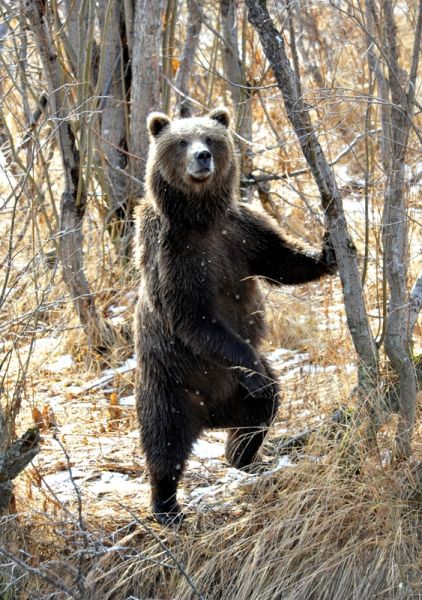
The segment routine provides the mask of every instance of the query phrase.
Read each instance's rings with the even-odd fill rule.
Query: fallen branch
[[[104,387],[108,383],[113,380],[116,375],[122,375],[129,372],[134,370],[136,367],[136,359],[130,357],[123,365],[117,368],[111,369],[107,369],[102,376],[84,385],[81,393],[98,388]]]
[[[341,429],[337,426],[345,426],[350,423],[353,415],[353,410],[346,407],[341,407],[334,412],[327,421],[324,422],[321,426],[303,431],[291,437],[281,437],[275,440],[277,448],[277,453],[283,455],[302,448],[309,442],[311,435],[318,432],[327,435],[332,435],[336,433],[341,436]]]

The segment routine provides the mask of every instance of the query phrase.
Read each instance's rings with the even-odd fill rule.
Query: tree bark
[[[128,49],[126,43],[126,33],[122,2],[118,0],[110,0],[110,3],[98,4],[99,19],[102,32],[102,66],[97,85],[101,98],[99,107],[101,112],[100,133],[100,156],[107,197],[108,213],[106,217],[106,225],[120,261],[126,262],[130,255],[130,246],[133,235],[133,205],[128,178],[124,172],[127,166],[128,133],[127,128],[128,118],[127,101],[128,91],[125,84],[125,77],[128,67]]]
[[[22,0],[22,10],[30,25],[43,67],[49,90],[49,106],[63,165],[64,185],[61,201],[60,228],[60,252],[63,269],[63,278],[73,302],[81,324],[87,336],[89,348],[104,351],[111,342],[111,331],[100,319],[96,310],[94,300],[84,273],[83,248],[83,220],[86,204],[86,195],[82,178],[76,141],[65,107],[66,86],[58,56],[53,40],[52,27],[49,19],[48,6],[35,0]]]
[[[247,177],[253,172],[252,154],[250,146],[246,143],[252,141],[252,116],[250,98],[250,94],[247,88],[247,83],[238,48],[238,31],[236,5],[235,0],[220,0],[220,6],[223,44],[222,53],[224,74],[227,79],[236,115],[236,122],[235,129],[241,138],[238,143],[240,154],[240,168],[243,176]],[[252,189],[247,186],[241,189],[242,200],[251,201]]]
[[[176,103],[178,112],[181,118],[189,117],[193,115],[193,105],[189,97],[189,81],[192,75],[194,64],[195,53],[198,46],[202,23],[200,8],[201,10],[203,0],[187,0],[188,22],[185,43],[175,84],[176,90],[179,94]]]
[[[296,133],[305,158],[310,168],[319,190],[329,232],[337,258],[344,297],[348,325],[359,360],[359,392],[361,399],[371,411],[375,422],[377,412],[375,408],[379,375],[378,370],[378,354],[366,314],[359,271],[357,266],[356,249],[349,235],[341,198],[332,169],[327,161],[312,124],[308,110],[298,92],[296,77],[286,54],[283,37],[275,27],[267,9],[265,0],[246,0],[249,20],[258,33],[266,56],[271,66],[279,88],[282,94],[288,117]]]
[[[151,1],[147,0],[136,0],[134,22],[134,30],[136,34],[133,41],[131,108],[131,123],[130,130],[131,152],[134,156],[131,160],[132,164],[131,168],[133,176],[141,182],[144,181],[147,156],[149,144],[146,122],[149,112],[160,109],[161,68],[160,63],[161,37],[161,20],[164,0]],[[142,186],[134,192],[143,193]]]
[[[384,199],[383,230],[383,241],[386,273],[390,293],[385,340],[385,351],[399,379],[399,396],[400,410],[396,441],[396,450],[398,458],[409,458],[411,451],[411,444],[416,408],[416,376],[411,351],[411,338],[412,332],[409,327],[412,309],[416,306],[407,289],[408,239],[408,224],[406,200],[404,192],[405,174],[405,158],[410,130],[413,118],[415,96],[414,92],[421,46],[422,24],[422,0],[420,0],[415,34],[411,72],[408,78],[408,93],[403,86],[403,72],[400,68],[398,59],[397,29],[394,18],[392,0],[383,0],[382,4],[385,29],[386,50],[391,96],[390,122],[391,138],[391,156]],[[418,283],[414,289],[414,298],[418,296]]]
[[[170,112],[170,107],[172,95],[172,83],[176,71],[174,58],[175,48],[175,43],[176,25],[178,17],[179,0],[165,0],[165,9],[162,21],[163,25],[161,33],[161,41],[162,49],[161,54],[162,58],[161,63],[161,102],[163,111],[167,114]]]
[[[286,0],[287,6],[291,6],[292,12],[294,11],[299,27],[299,33],[297,43],[302,59],[307,69],[313,78],[317,87],[321,89],[325,88],[325,81],[319,65],[315,57],[319,57],[316,51],[321,45],[322,41],[315,16],[312,11],[307,11],[303,1],[297,2],[290,0]],[[305,46],[305,37],[302,33],[306,30],[309,45]]]
[[[384,170],[388,172],[389,164],[391,157],[391,137],[390,122],[391,120],[388,82],[384,74],[383,67],[375,51],[375,32],[376,12],[373,0],[365,0],[365,9],[367,25],[367,30],[366,34],[368,63],[369,67],[372,72],[377,83],[378,90],[378,94],[380,101],[381,127],[382,128],[380,141],[381,151],[381,158]]]
[[[408,336],[412,337],[415,325],[420,311],[422,307],[422,270],[418,276],[412,288],[410,295],[409,316],[408,327],[409,329]]]
[[[40,450],[39,444],[40,440],[39,431],[35,428],[29,429],[16,441],[10,444],[10,434],[2,408],[0,407],[0,515],[8,509],[12,498],[13,486],[12,482],[26,467],[32,460]]]

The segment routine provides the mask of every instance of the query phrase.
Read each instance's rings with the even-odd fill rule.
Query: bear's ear
[[[162,130],[170,124],[170,120],[168,116],[163,113],[153,112],[148,116],[147,121],[147,126],[150,133],[152,137],[156,137]]]
[[[210,112],[209,117],[210,119],[215,120],[227,128],[229,128],[228,127],[230,123],[230,117],[229,113],[227,109],[223,107],[222,107],[214,109]]]

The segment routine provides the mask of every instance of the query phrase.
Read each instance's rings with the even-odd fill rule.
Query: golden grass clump
[[[189,517],[178,532],[168,532],[140,522],[138,529],[117,543],[118,548],[104,556],[88,575],[87,583],[94,599],[115,600],[130,597],[187,600],[197,598],[235,600],[241,599],[256,600],[356,600],[420,598],[422,593],[421,498],[415,492],[415,475],[406,467],[397,470],[382,466],[375,456],[362,458],[359,470],[337,448],[323,463],[308,459],[293,467],[287,467],[270,476],[263,476],[239,489],[237,495],[227,500],[239,514],[227,520],[227,507]],[[247,509],[242,501],[247,497]]]

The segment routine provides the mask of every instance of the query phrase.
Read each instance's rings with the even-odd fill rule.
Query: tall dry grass
[[[217,509],[211,514],[193,514],[177,533],[168,533],[149,525],[147,530],[138,521],[137,530],[118,543],[119,549],[103,557],[89,575],[87,583],[94,599],[115,600],[128,597],[185,600],[196,598],[218,599],[353,600],[420,598],[422,593],[421,497],[414,479],[422,473],[412,473],[407,466],[398,471],[381,464],[376,453],[361,456],[356,439],[348,439],[348,449],[340,456],[336,449],[322,460],[308,459],[239,489],[237,495],[226,500],[233,505],[229,519],[226,510]],[[314,439],[313,453],[321,442]],[[360,467],[355,469],[358,454]]]

